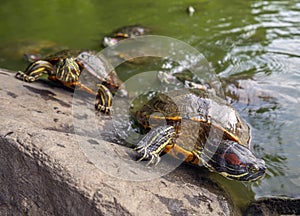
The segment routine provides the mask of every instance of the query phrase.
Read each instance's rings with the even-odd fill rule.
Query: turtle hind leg
[[[53,66],[50,62],[42,60],[38,60],[38,61],[32,63],[26,68],[25,72],[23,72],[19,71],[16,75],[16,78],[28,82],[33,82],[35,81],[44,74],[52,75],[53,73]]]
[[[167,145],[172,145],[176,136],[175,128],[172,126],[166,125],[168,126],[162,126],[158,127],[153,130],[152,130],[147,134],[143,138],[138,144],[138,147],[135,148],[136,151],[142,155],[138,160],[139,161],[146,159],[144,160],[149,160],[148,164],[146,165],[154,164],[155,167],[159,162],[160,160],[160,153],[165,149]]]

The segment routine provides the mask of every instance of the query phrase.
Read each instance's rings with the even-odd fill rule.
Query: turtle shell
[[[71,50],[63,50],[51,55],[50,55],[44,59],[52,64],[52,65],[57,66],[60,60],[68,58],[74,58],[78,64],[81,69],[81,73],[84,70],[89,74],[83,73],[80,74],[84,76],[81,79],[81,81],[91,82],[91,83],[97,80],[97,83],[102,83],[108,87],[114,93],[120,86],[122,82],[121,82],[113,68],[109,68],[107,63],[103,57],[95,51]]]
[[[226,101],[214,95],[211,95],[203,91],[196,92],[198,93],[190,92],[160,93],[150,100],[141,110],[137,112],[137,122],[144,128],[150,128],[165,124],[174,126],[178,135],[175,143],[185,149],[191,151],[194,149],[202,149],[205,145],[208,139],[213,139],[213,142],[219,142],[224,139],[231,140],[249,148],[250,138],[250,129],[246,122],[242,119],[233,107],[226,103]]]

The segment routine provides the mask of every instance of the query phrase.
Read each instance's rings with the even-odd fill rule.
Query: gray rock
[[[108,175],[95,166],[86,156],[79,144],[74,132],[72,109],[72,97],[73,93],[60,86],[50,84],[43,81],[38,81],[34,83],[26,83],[14,78],[14,74],[2,69],[0,73],[0,121],[0,162],[1,166],[0,179],[0,215],[233,215],[238,213],[234,208],[231,201],[224,192],[218,186],[199,174],[199,168],[183,165],[165,176],[146,181],[133,181],[125,180]],[[100,146],[110,146],[109,151],[115,152],[122,158],[126,158],[131,161],[135,151],[94,137],[88,139],[91,144],[96,144]],[[108,157],[111,152],[107,152]]]
[[[262,198],[258,200],[251,203],[248,208],[245,214],[250,216],[253,215],[261,216],[260,215],[264,216],[273,215],[271,216],[288,215],[300,215],[300,199],[295,198],[281,197],[269,197],[265,198]]]

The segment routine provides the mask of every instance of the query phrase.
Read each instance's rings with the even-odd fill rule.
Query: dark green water
[[[163,1],[139,1],[65,0],[40,1],[34,0],[2,0],[0,10],[0,67],[18,70],[24,69],[26,65],[19,50],[32,41],[55,44],[62,47],[75,48],[100,49],[100,42],[103,36],[122,26],[138,24],[151,28],[154,34],[172,37],[187,42],[204,54],[222,80],[227,80],[224,88],[229,94],[233,81],[238,82],[241,87],[239,100],[233,100],[233,104],[250,124],[252,128],[254,150],[257,155],[265,159],[268,169],[266,177],[262,180],[255,184],[247,184],[230,181],[216,175],[211,175],[215,180],[221,182],[225,189],[231,193],[237,205],[242,206],[254,198],[269,196],[277,196],[300,197],[300,170],[299,166],[300,152],[300,44],[300,2],[295,0],[267,1],[242,1],[238,0],[226,1],[222,0],[208,1],[183,0]],[[190,4],[197,10],[192,17],[187,14],[186,9]]]

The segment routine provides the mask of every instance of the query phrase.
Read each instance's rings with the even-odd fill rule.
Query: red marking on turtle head
[[[240,160],[236,154],[230,153],[227,153],[223,154],[224,159],[230,164],[237,165],[243,165],[243,164]]]

